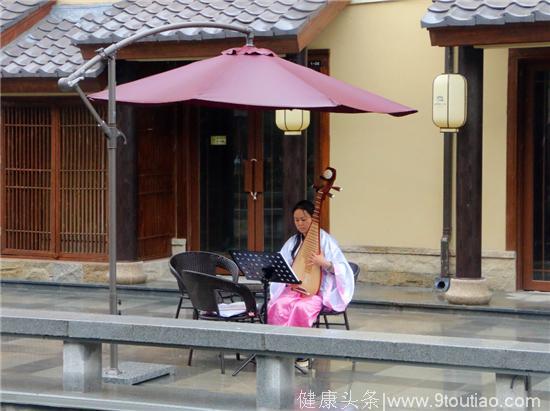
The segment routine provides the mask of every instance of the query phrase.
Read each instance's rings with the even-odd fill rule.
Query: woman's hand
[[[327,271],[332,271],[333,266],[331,262],[326,259],[322,254],[312,254],[308,261],[308,264],[317,266]]]

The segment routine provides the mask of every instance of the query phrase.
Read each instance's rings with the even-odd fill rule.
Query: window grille
[[[103,258],[107,251],[107,179],[105,138],[86,109],[77,105],[43,106],[21,103],[2,103],[2,228],[2,253],[13,255],[31,255],[57,257]]]

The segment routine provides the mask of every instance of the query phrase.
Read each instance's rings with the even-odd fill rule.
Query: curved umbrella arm
[[[246,45],[253,46],[254,33],[252,29],[237,25],[202,22],[190,22],[186,23],[178,23],[165,25],[137,33],[129,37],[119,41],[105,48],[100,48],[97,52],[96,56],[89,60],[81,66],[74,72],[68,76],[58,79],[58,87],[63,91],[68,91],[74,88],[84,77],[87,70],[99,62],[108,58],[113,55],[119,50],[145,37],[167,31],[188,28],[215,28],[240,32],[246,35]]]

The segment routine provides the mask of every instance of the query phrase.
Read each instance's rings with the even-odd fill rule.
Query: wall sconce
[[[441,74],[434,79],[433,86],[433,121],[436,126],[440,128],[440,132],[458,132],[458,129],[464,125],[466,121],[467,105],[467,81],[461,74]]]
[[[296,109],[292,109],[290,110],[276,110],[276,123],[277,127],[283,131],[285,135],[300,135],[302,131],[308,127],[310,123],[310,112],[306,110]]]

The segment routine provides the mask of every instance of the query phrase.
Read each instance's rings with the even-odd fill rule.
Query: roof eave
[[[512,23],[497,25],[452,26],[442,27],[428,27],[432,46],[464,46],[468,45],[477,46],[501,45],[505,44],[544,43],[550,42],[550,21],[546,22]]]
[[[56,0],[49,0],[39,7],[27,16],[5,30],[1,34],[2,40],[2,44],[6,45],[22,34],[48,15],[53,7],[56,3]]]
[[[237,36],[208,39],[162,41],[155,40],[149,41],[141,41],[128,46],[117,52],[117,57],[123,59],[141,59],[160,60],[194,58],[204,58],[216,56],[224,49],[243,46],[246,38]],[[349,0],[329,0],[319,13],[315,15],[297,32],[290,32],[282,34],[275,34],[271,32],[265,36],[257,32],[254,40],[255,46],[268,48],[280,54],[298,53],[310,44],[337,16],[349,3]],[[88,60],[96,55],[96,50],[106,45],[104,44],[80,42],[76,44],[80,49],[84,59]]]

